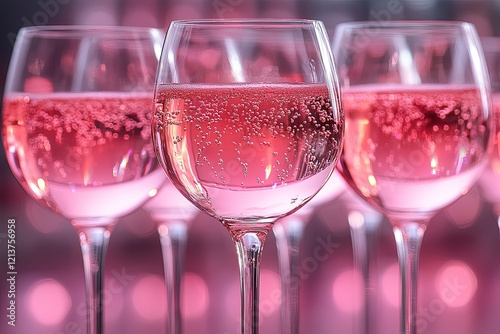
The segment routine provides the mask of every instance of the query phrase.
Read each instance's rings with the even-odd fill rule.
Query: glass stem
[[[91,225],[84,222],[73,222],[79,236],[83,259],[87,299],[87,334],[102,334],[104,326],[102,296],[104,281],[104,265],[105,257],[113,223],[100,224],[99,226]]]
[[[178,334],[182,333],[182,320],[180,300],[182,275],[185,256],[185,250],[187,238],[188,228],[187,224],[182,221],[172,221],[168,222],[164,221],[157,223],[160,238],[163,262],[166,288],[167,308],[168,309],[166,323],[167,333]]]
[[[497,224],[500,232],[500,214],[497,215],[498,219],[497,217]]]
[[[500,233],[500,203],[492,203],[493,214],[494,213],[496,215],[497,219],[497,226]]]
[[[417,314],[417,292],[418,266],[421,242],[424,234],[427,221],[399,221],[393,222],[393,229],[395,237],[397,249],[400,268],[402,293],[401,306],[401,334],[417,334],[417,328],[416,324]]]
[[[256,227],[252,228],[245,223],[225,222],[226,228],[230,231],[236,246],[240,271],[240,283],[241,289],[242,313],[241,322],[242,334],[259,334],[259,295],[260,265],[262,252],[265,240],[272,224],[260,224]]]
[[[367,334],[374,330],[376,318],[375,310],[376,304],[374,298],[374,292],[376,289],[376,266],[377,258],[376,254],[377,250],[379,225],[384,216],[374,211],[368,211],[356,209],[350,209],[348,214],[354,257],[354,266],[361,275],[364,292],[364,307],[362,312],[359,333]]]
[[[282,219],[273,226],[273,231],[276,238],[281,282],[282,303],[281,307],[282,329],[282,333],[287,334],[297,334],[299,331],[299,306],[300,302],[299,283],[299,277],[300,245],[305,224],[301,217],[295,217],[294,215]]]

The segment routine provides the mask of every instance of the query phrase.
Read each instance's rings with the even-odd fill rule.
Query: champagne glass
[[[479,179],[478,184],[482,197],[492,205],[493,211],[497,218],[497,223],[500,229],[500,149],[499,145],[500,117],[500,37],[492,37],[482,37],[481,42],[484,52],[491,82],[493,107],[494,109],[496,130],[494,138],[494,148],[490,157],[490,162]]]
[[[182,319],[180,299],[182,276],[185,254],[185,249],[188,235],[188,231],[192,221],[199,211],[194,205],[181,195],[171,182],[167,180],[160,189],[156,195],[145,203],[142,208],[151,218],[155,222],[161,245],[167,301],[167,308],[166,323],[167,333],[174,334],[178,334],[182,333]]]
[[[24,189],[35,199],[70,220],[78,234],[82,250],[87,296],[87,316],[88,334],[103,333],[102,293],[103,289],[103,264],[110,235],[119,218],[138,208],[164,183],[165,177],[158,163],[151,140],[150,122],[153,97],[154,78],[164,33],[158,30],[145,28],[72,26],[22,27],[17,37],[8,71],[3,104],[3,142],[11,170]]]
[[[293,214],[278,220],[273,226],[273,232],[275,236],[278,255],[278,262],[280,274],[281,286],[281,311],[282,333],[287,334],[295,334],[299,333],[300,308],[300,252],[301,244],[304,228],[311,218],[316,208],[324,204],[337,198],[345,189],[343,180],[336,170],[315,197],[302,208]]]
[[[339,170],[356,193],[385,214],[392,225],[396,241],[402,281],[401,333],[417,334],[417,289],[418,259],[421,242],[428,223],[435,214],[464,194],[472,187],[484,169],[491,151],[493,135],[492,110],[489,80],[483,53],[475,28],[472,24],[460,22],[409,21],[394,22],[353,22],[340,24],[335,31],[333,48],[339,68],[339,78],[342,89],[342,101],[346,116],[346,136]]]
[[[259,333],[259,273],[262,250],[267,234],[277,219],[293,213],[307,203],[324,185],[335,168],[342,147],[344,124],[336,73],[326,31],[322,22],[311,20],[196,20],[172,22],[167,33],[158,69],[155,96],[156,104],[153,119],[153,140],[159,161],[172,182],[184,196],[201,210],[216,218],[226,227],[235,243],[240,267],[242,312],[241,324],[242,334]]]

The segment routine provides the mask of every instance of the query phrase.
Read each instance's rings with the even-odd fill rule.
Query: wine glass
[[[402,281],[401,332],[415,334],[417,330],[417,287],[418,259],[421,242],[428,223],[435,214],[464,194],[473,186],[485,167],[491,150],[493,136],[492,109],[488,74],[482,49],[474,25],[462,22],[406,21],[386,22],[351,22],[338,25],[334,34],[333,47],[338,67],[340,84],[342,88],[342,101],[346,117],[346,136],[339,170],[356,193],[385,214],[392,225],[396,241]]]
[[[495,116],[496,134],[494,137],[494,148],[490,157],[490,162],[479,179],[478,184],[481,195],[486,201],[492,205],[493,211],[497,217],[497,223],[500,229],[500,152],[498,144],[500,127],[500,41],[500,37],[482,37],[481,42],[484,52],[489,73],[492,91],[493,108]]]
[[[102,293],[103,289],[103,264],[110,235],[119,218],[140,207],[165,182],[164,174],[158,163],[151,140],[150,120],[152,107],[154,78],[164,34],[160,30],[144,28],[73,26],[40,26],[22,28],[17,37],[8,71],[3,102],[3,142],[11,170],[24,189],[36,200],[69,219],[78,233],[82,251],[87,295],[87,316],[88,334],[103,333]]]
[[[191,222],[199,211],[194,205],[181,195],[171,182],[167,179],[156,195],[149,200],[142,206],[142,210],[146,212],[156,225],[161,245],[167,301],[167,308],[166,323],[167,333],[174,334],[178,334],[182,333],[182,320],[180,298],[182,276],[188,232]]]
[[[299,333],[300,304],[300,252],[301,244],[304,228],[311,218],[316,208],[324,204],[337,198],[345,189],[343,180],[336,170],[315,197],[302,208],[293,214],[279,219],[273,226],[273,232],[275,236],[278,255],[278,262],[280,274],[281,288],[281,311],[282,333],[287,334],[295,334]]]
[[[218,219],[228,230],[236,246],[240,269],[242,312],[241,325],[242,333],[259,333],[259,273],[262,250],[267,234],[277,219],[293,213],[308,202],[323,186],[333,172],[342,148],[344,124],[336,73],[326,31],[322,22],[311,20],[195,20],[172,22],[167,33],[158,69],[155,96],[156,104],[153,119],[153,140],[159,161],[172,182],[184,196],[201,210]]]

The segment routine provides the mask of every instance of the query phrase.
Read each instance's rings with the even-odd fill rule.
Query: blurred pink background
[[[8,0],[2,2],[1,18],[0,83],[2,91],[15,33],[24,25],[71,24],[139,25],[166,28],[172,19],[250,17],[297,17],[323,20],[330,33],[339,22],[357,20],[434,19],[466,20],[475,24],[481,36],[500,36],[500,3],[496,1],[467,0],[453,1],[429,0],[211,0],[54,0],[24,1]],[[83,334],[86,330],[83,266],[76,232],[68,221],[43,208],[26,195],[8,168],[2,148],[0,161],[0,333]],[[491,205],[482,200],[479,190],[475,189],[435,217],[425,235],[421,254],[419,296],[419,333],[492,334],[500,332],[500,233]],[[305,231],[300,265],[301,275],[301,332],[306,334],[339,333],[358,333],[363,292],[355,280],[352,246],[345,200],[335,199],[317,208]],[[154,223],[140,210],[123,219],[113,232],[107,256],[104,299],[105,309],[105,326],[107,333],[165,333],[165,294],[160,244]],[[185,334],[239,334],[240,297],[237,257],[231,238],[220,223],[200,212],[189,230],[183,285],[183,325]],[[377,312],[372,333],[397,333],[399,328],[399,277],[394,239],[389,224],[383,220],[377,239],[376,281],[370,290],[375,298]],[[269,234],[264,251],[261,275],[261,333],[280,333],[280,286],[274,235]],[[16,327],[8,326],[7,219],[16,220]],[[325,258],[317,258],[315,250],[326,243],[335,244],[334,250]]]

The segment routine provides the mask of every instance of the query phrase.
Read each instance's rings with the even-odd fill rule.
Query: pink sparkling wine
[[[346,118],[346,136],[341,165],[347,180],[360,194],[373,204],[390,212],[422,213],[433,212],[449,204],[467,191],[479,177],[484,167],[490,139],[489,120],[485,119],[479,91],[471,87],[460,86],[448,87],[436,85],[427,85],[420,88],[405,86],[382,89],[378,86],[344,90],[342,97]]]
[[[253,85],[247,84],[222,86],[178,85],[158,86],[155,115],[153,119],[153,136],[157,151],[167,170],[173,183],[200,208],[219,218],[240,220],[244,218],[248,220],[273,219],[291,212],[306,203],[322,187],[332,171],[338,158],[342,143],[342,128],[335,117],[327,86],[314,84],[302,85]]]
[[[158,166],[151,140],[150,124],[152,100],[151,94],[91,93],[22,94],[16,93],[5,97],[3,107],[3,138],[8,160],[14,174],[21,183],[33,196],[67,217],[73,219],[86,218],[115,217],[123,215],[135,209],[146,200],[154,189],[159,188],[164,181],[164,173]]]

